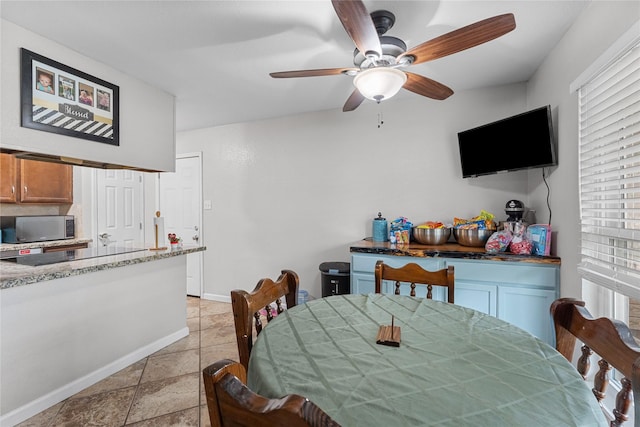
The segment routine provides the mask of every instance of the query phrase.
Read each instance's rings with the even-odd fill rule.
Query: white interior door
[[[143,211],[144,204],[143,195],[143,178],[141,172],[126,170],[108,170],[98,169],[96,173],[97,199],[97,235],[94,241],[96,245],[128,247],[126,248],[140,247],[144,244]]]
[[[202,222],[201,218],[202,208],[202,184],[201,153],[179,154],[176,159],[176,173],[159,173],[159,209],[164,220],[165,234],[174,233],[182,239],[182,243],[186,245],[191,244],[202,245]],[[187,294],[200,297],[202,293],[202,252],[187,255]]]

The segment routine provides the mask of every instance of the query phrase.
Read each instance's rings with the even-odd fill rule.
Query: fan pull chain
[[[378,126],[376,127],[380,128],[384,123],[382,112],[379,112],[378,115]]]

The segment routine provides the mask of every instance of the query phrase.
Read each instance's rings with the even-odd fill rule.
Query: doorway
[[[176,172],[170,173],[159,173],[159,210],[164,220],[165,234],[174,233],[181,238],[183,245],[203,245],[202,220],[202,152],[181,154],[176,156]],[[187,254],[187,295],[200,297],[203,291],[202,252]]]
[[[144,208],[143,177],[141,172],[127,170],[105,169],[96,169],[96,193],[97,220],[96,237],[94,241],[97,246],[114,246],[132,248],[140,245],[144,240],[143,212]]]

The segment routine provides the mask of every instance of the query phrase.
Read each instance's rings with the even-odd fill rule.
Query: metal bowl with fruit
[[[490,237],[496,230],[490,229],[474,229],[454,228],[453,231],[454,238],[456,242],[463,246],[478,247],[484,247],[487,241]]]
[[[451,233],[451,228],[447,227],[435,228],[430,228],[415,226],[412,229],[413,240],[419,243],[427,245],[440,245],[445,243],[449,240]]]

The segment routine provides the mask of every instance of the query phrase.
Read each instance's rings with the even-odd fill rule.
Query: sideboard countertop
[[[561,258],[553,256],[521,255],[508,252],[488,253],[484,247],[473,247],[463,246],[455,242],[451,242],[440,245],[425,245],[413,242],[406,244],[393,244],[389,242],[375,242],[370,238],[366,238],[350,245],[350,253],[356,253],[375,254],[401,256],[418,257],[426,258],[433,257],[448,258],[469,259],[493,261],[522,262],[548,264],[561,264]]]

